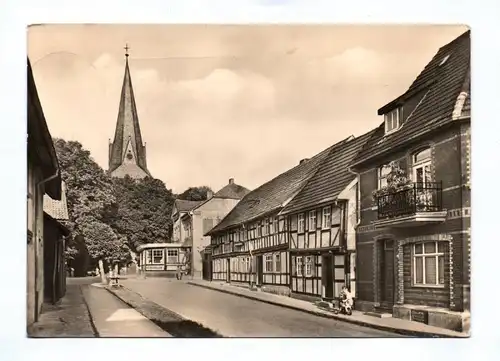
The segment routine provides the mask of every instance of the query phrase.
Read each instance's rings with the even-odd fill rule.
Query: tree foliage
[[[91,251],[90,245],[102,245],[107,252],[108,246],[96,241],[95,235],[91,228],[110,230],[106,224],[116,211],[117,204],[114,196],[112,180],[104,171],[91,157],[89,152],[77,141],[66,141],[62,139],[53,139],[61,171],[61,178],[66,184],[66,195],[70,221],[66,223],[75,238],[83,236],[85,240],[85,244],[81,246],[80,242],[71,242],[66,252],[67,257],[75,259],[75,263],[85,268],[88,263],[84,254],[88,250],[92,258],[97,256],[95,248]],[[117,240],[117,235],[112,231],[104,233],[110,240],[110,245],[122,251],[122,247]]]
[[[171,215],[174,201],[174,197],[171,191],[166,188],[164,183],[160,180],[149,177],[143,179],[135,180],[127,176],[122,179],[117,178],[113,179],[113,185],[114,195],[118,205],[117,210],[110,224],[117,232],[125,237],[130,247],[135,250],[137,246],[147,243],[165,242],[171,239],[172,226]]]
[[[207,193],[208,191],[212,192],[211,188],[207,186],[200,186],[198,187],[190,187],[178,196],[177,198],[184,200],[199,201],[201,201],[207,199]]]

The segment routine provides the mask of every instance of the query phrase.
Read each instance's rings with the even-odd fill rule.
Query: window
[[[304,232],[304,214],[299,214],[298,217],[298,232],[300,233]]]
[[[308,277],[312,276],[313,272],[313,263],[312,256],[307,256],[305,262],[305,276]]]
[[[153,249],[152,252],[152,263],[155,264],[161,264],[164,262],[163,257],[164,253],[162,249]]]
[[[296,275],[298,276],[302,276],[303,260],[304,259],[300,256],[296,258]]]
[[[414,154],[412,158],[413,164],[413,181],[418,184],[423,186],[431,181],[431,148],[426,148]]]
[[[391,169],[390,165],[384,165],[380,167],[379,166],[377,175],[378,179],[378,189],[380,189],[387,186],[387,178],[391,171]]]
[[[437,286],[444,285],[444,256],[445,242],[428,242],[424,243],[413,244],[413,279],[414,285]]]
[[[322,224],[322,228],[330,228],[331,226],[331,208],[329,207],[324,207],[323,210]]]
[[[259,236],[264,236],[266,234],[265,231],[265,220],[264,220],[260,222],[260,232]]]
[[[274,218],[270,218],[269,221],[268,225],[269,227],[269,234],[274,234],[275,231],[273,230],[275,229],[274,224]]]
[[[399,112],[400,114],[400,108],[396,108],[390,112],[386,114],[385,114],[384,118],[385,124],[385,133],[387,134],[392,132],[398,129],[400,125]]]
[[[151,264],[152,262],[152,251],[150,250],[146,250],[146,262],[147,264]]]
[[[279,231],[278,221],[278,217],[275,217],[273,220],[273,226],[276,233],[280,232]]]
[[[167,263],[171,264],[172,263],[178,263],[178,250],[176,249],[168,249],[167,252]]]
[[[272,255],[266,255],[265,258],[265,271],[268,272],[273,272],[273,262]]]
[[[276,273],[280,273],[281,271],[281,263],[280,254],[275,254],[274,257],[274,262],[275,260],[274,266],[274,270]]]
[[[309,212],[309,230],[312,231],[316,229],[316,211],[314,210]]]

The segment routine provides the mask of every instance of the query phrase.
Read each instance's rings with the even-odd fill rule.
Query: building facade
[[[379,115],[385,116],[383,122],[351,165],[351,169],[359,175],[361,220],[357,230],[357,309],[380,313],[389,313],[396,317],[408,319],[457,330],[464,330],[468,321],[470,274],[470,31],[441,48],[405,93],[379,110]]]
[[[135,179],[140,179],[150,175],[147,167],[146,154],[146,144],[143,144],[134,94],[133,89],[128,60],[129,54],[126,52],[126,60],[124,78],[121,93],[117,120],[114,138],[113,142],[109,141],[109,166],[108,171],[112,177],[123,178],[127,175]]]
[[[137,247],[138,262],[138,266],[143,276],[147,276],[168,277],[176,274],[178,267],[187,263],[191,256],[191,247],[178,243],[151,243],[147,244],[144,244]]]
[[[69,217],[66,200],[65,184],[63,182],[61,186],[61,200],[54,200],[47,195],[44,195],[44,202],[43,206],[44,210],[44,301],[48,303],[54,304],[64,296],[66,291],[66,261],[65,257],[66,239],[71,235],[64,223],[68,221]]]
[[[208,233],[212,238],[212,280],[254,285],[268,292],[291,295],[298,297],[334,299],[338,296],[342,286],[355,287],[355,272],[351,270],[355,253],[355,227],[357,220],[357,177],[346,169],[368,138],[368,134],[358,138],[350,137],[338,143],[309,159],[305,159],[297,166],[273,179],[250,193],[213,229]]]
[[[194,201],[176,200],[174,206],[172,218],[173,222],[173,241],[192,247],[192,258],[191,262],[192,268],[192,276],[196,278],[201,278],[203,270],[203,259],[204,255],[210,256],[205,250],[210,243],[210,237],[204,235],[208,232],[224,218],[238,203],[250,191],[244,187],[235,183],[234,178],[230,178],[228,184],[214,194],[208,193],[206,201]]]
[[[293,294],[331,301],[338,298],[342,287],[346,286],[354,295],[356,290],[356,276],[355,267],[356,253],[355,230],[358,220],[358,186],[357,177],[348,171],[347,167],[367,141],[371,132],[357,138],[351,137],[335,146],[305,187],[297,194],[280,213],[287,217],[290,260],[290,287]]]
[[[28,137],[27,152],[27,240],[27,321],[28,329],[33,323],[38,321],[44,298],[44,214],[43,210],[44,194],[48,194],[52,199],[61,200],[61,181],[58,162],[51,136],[41,106],[32,72],[31,64],[28,59],[27,70],[27,108]]]

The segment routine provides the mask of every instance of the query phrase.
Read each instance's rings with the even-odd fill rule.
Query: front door
[[[231,279],[231,273],[230,260],[228,257],[226,260],[227,264],[226,271],[226,282],[229,283],[230,283]]]
[[[333,254],[323,254],[322,257],[322,277],[323,293],[323,297],[327,300],[332,300],[334,297],[334,275]]]
[[[263,280],[263,256],[261,255],[256,257],[256,264],[257,282],[257,286],[262,286]]]
[[[380,292],[381,300],[380,304],[382,308],[392,313],[392,308],[394,304],[394,296],[395,292],[394,288],[395,284],[394,279],[394,242],[391,240],[382,241],[381,250],[381,271],[380,275],[381,277]]]

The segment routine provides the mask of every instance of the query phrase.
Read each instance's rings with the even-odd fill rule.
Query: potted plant
[[[389,194],[393,194],[399,191],[412,188],[412,183],[411,179],[407,178],[406,173],[399,165],[399,164],[393,161],[389,164],[390,170],[389,174],[387,176],[387,185],[383,187],[372,192],[372,199],[376,205],[378,200],[381,196]]]

